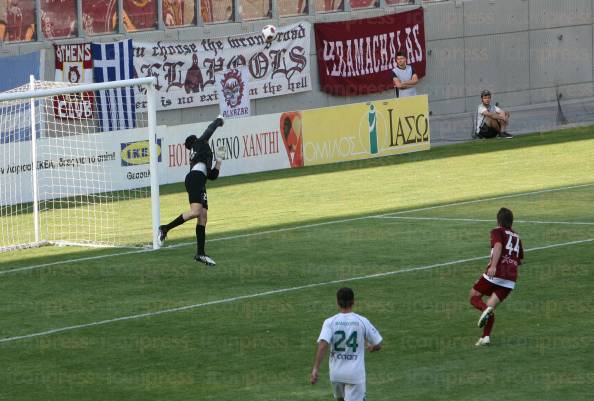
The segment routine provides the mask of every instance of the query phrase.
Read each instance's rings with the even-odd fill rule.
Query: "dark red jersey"
[[[518,234],[511,229],[499,227],[492,230],[490,234],[491,238],[491,253],[496,243],[501,243],[502,247],[502,252],[497,265],[495,274],[493,279],[488,280],[494,283],[509,288],[514,288],[517,277],[517,271],[518,267],[522,262],[524,255],[522,242]]]

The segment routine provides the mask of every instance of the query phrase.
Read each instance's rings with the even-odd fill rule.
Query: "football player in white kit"
[[[317,382],[319,367],[327,349],[330,348],[329,367],[330,379],[335,399],[339,401],[364,401],[366,392],[366,377],[364,359],[366,347],[369,352],[378,351],[381,347],[382,339],[381,335],[368,319],[353,312],[354,298],[353,290],[349,288],[340,288],[337,293],[337,302],[340,312],[324,321],[318,341],[318,345],[310,380],[313,385]]]

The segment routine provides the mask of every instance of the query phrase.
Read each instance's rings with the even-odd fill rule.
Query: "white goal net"
[[[0,94],[0,252],[45,244],[58,244],[96,246],[156,246],[155,236],[158,219],[158,185],[156,170],[158,154],[155,127],[154,93],[151,79],[141,79],[98,84],[75,85],[59,82],[36,82]],[[146,102],[148,112],[136,112],[137,102]]]

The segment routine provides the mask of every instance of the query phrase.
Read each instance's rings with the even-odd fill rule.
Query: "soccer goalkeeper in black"
[[[207,215],[208,205],[206,187],[206,183],[207,179],[214,180],[218,177],[224,151],[224,148],[218,151],[214,167],[212,167],[213,161],[213,153],[209,143],[210,138],[218,127],[223,126],[224,122],[222,117],[218,116],[207,128],[199,139],[194,135],[188,136],[185,141],[185,146],[190,152],[190,171],[185,178],[185,186],[188,193],[190,207],[190,211],[181,214],[167,225],[161,225],[159,228],[159,240],[162,244],[170,230],[192,219],[197,218],[198,220],[196,227],[197,252],[194,258],[197,261],[210,266],[215,266],[216,264],[212,258],[206,255],[204,250],[205,242],[205,228],[207,221]]]

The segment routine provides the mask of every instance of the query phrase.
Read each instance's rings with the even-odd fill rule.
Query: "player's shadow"
[[[432,160],[486,153],[517,149],[536,146],[561,144],[567,142],[594,139],[594,127],[587,127],[564,131],[554,134],[534,134],[508,140],[476,141],[455,146],[444,146],[427,151],[373,159],[294,169],[289,169],[246,175],[227,177],[209,183],[209,187],[222,187],[241,184],[309,175],[320,174],[357,169],[361,169]],[[49,253],[42,256],[28,257],[26,251],[15,251],[20,252],[18,261],[2,261],[0,252],[0,271],[12,269],[37,263],[48,263],[63,261],[64,255]],[[68,254],[68,259],[77,258],[79,254],[83,257],[98,257],[102,255],[126,252],[126,249],[116,250],[112,248],[94,250],[86,248]],[[297,224],[278,224],[255,230],[243,230],[227,231],[219,235],[223,236],[243,235],[266,230],[273,230],[295,226]],[[160,190],[162,195],[186,192],[183,183],[163,185]],[[315,224],[328,222],[337,218],[333,218],[302,221],[297,225]],[[181,237],[169,244],[193,243],[193,237]],[[381,211],[384,213],[392,213],[406,210],[400,208]],[[362,217],[368,213],[364,213],[360,215],[349,215],[344,217],[353,218]],[[442,204],[427,204],[422,207],[439,206]],[[465,201],[474,199],[462,199]]]
[[[226,177],[222,177],[216,181],[208,182],[211,188],[258,182],[342,171],[380,167],[425,161],[465,156],[472,154],[480,154],[547,145],[555,145],[570,142],[594,139],[594,126],[543,133],[538,133],[519,136],[510,140],[498,139],[480,140],[452,145],[446,145],[433,148],[428,151],[423,151],[398,155],[353,161],[311,166],[294,169],[288,169]],[[170,184],[161,186],[160,193],[164,195],[185,192],[184,184]],[[222,168],[224,171],[224,161]]]
[[[100,260],[104,258],[108,260],[115,257],[134,254],[140,260],[136,263],[143,264],[142,260],[149,264],[155,258],[160,259],[163,254],[158,251],[153,253],[151,249],[131,248],[81,248],[65,255],[59,252],[52,254],[52,247],[48,247],[48,252],[38,256],[27,256],[27,250],[13,251],[4,254],[11,256],[19,256],[11,261],[0,259],[0,280],[9,279],[15,275],[33,272],[50,267],[68,269],[71,259],[78,268],[88,260]],[[245,238],[268,234],[281,233],[324,225],[370,218],[374,215],[386,215],[406,212],[420,205],[412,207],[390,208],[373,213],[367,212],[314,219],[302,220],[298,222],[274,224],[269,226],[225,231],[208,237],[207,242],[217,242],[223,240],[228,240]],[[191,236],[184,236],[168,242],[165,250],[174,250],[178,248],[185,250],[195,246],[195,238]],[[493,194],[482,197],[456,199],[457,202],[478,202],[492,200]],[[452,200],[442,202],[422,204],[423,208],[437,208],[451,204]],[[523,191],[502,193],[497,196],[512,197],[528,193]],[[568,188],[564,187],[550,187],[541,190],[551,192]],[[588,186],[594,185],[594,181],[582,184]]]

